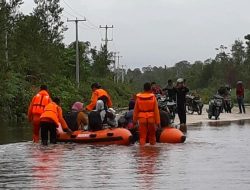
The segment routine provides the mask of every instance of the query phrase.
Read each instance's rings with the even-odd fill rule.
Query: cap
[[[177,83],[183,83],[184,81],[184,79],[182,78],[178,78],[177,81]]]

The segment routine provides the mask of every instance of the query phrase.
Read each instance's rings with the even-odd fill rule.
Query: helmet
[[[177,83],[183,83],[184,81],[184,79],[182,78],[178,78],[177,81]]]
[[[244,82],[241,81],[237,81],[237,84],[242,84]]]

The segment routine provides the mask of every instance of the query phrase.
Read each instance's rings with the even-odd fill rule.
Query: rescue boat
[[[186,136],[178,129],[171,127],[167,127],[161,130],[163,131],[161,132],[159,142],[162,143],[184,143],[186,139]]]
[[[109,128],[105,129],[96,131],[87,131],[79,130],[75,131],[70,135],[62,131],[58,132],[57,141],[62,142],[73,142],[87,144],[94,144],[109,145],[113,144],[122,145],[128,145],[130,144],[132,139],[132,135],[129,130],[122,128]]]

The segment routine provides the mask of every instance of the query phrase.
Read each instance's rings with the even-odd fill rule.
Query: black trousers
[[[245,114],[244,98],[243,97],[238,97],[237,100],[240,112],[241,113],[242,113],[242,109]]]
[[[41,122],[40,124],[41,134],[42,144],[47,145],[48,143],[48,133],[50,133],[50,143],[55,144],[56,144],[56,131],[57,125],[55,123],[51,122]]]
[[[186,113],[185,104],[183,105],[178,105],[177,107],[177,111],[180,122],[180,124],[186,124]]]

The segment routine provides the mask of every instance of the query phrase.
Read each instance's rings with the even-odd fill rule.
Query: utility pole
[[[119,55],[119,52],[117,58],[118,59],[117,70],[117,80],[116,78],[117,82],[118,83],[121,76],[120,62],[120,58],[121,58],[123,57]]]
[[[79,55],[78,40],[78,22],[85,21],[87,20],[85,18],[81,20],[76,18],[75,20],[71,20],[67,19],[67,22],[75,22],[76,26],[76,80],[78,88],[79,88],[80,79],[79,68]]]
[[[116,56],[117,58],[116,54],[117,52],[112,53],[114,54],[113,58],[114,56],[114,82],[116,82]]]
[[[124,65],[122,65],[122,83],[124,83],[124,78],[125,72]]]
[[[5,59],[7,68],[9,66],[9,62],[8,59],[9,61],[8,50],[8,30],[6,25],[5,28]],[[0,5],[4,5],[0,7],[4,8],[3,9],[5,15],[5,19],[7,22],[7,16],[6,5],[6,1],[4,0],[0,0]]]
[[[110,28],[114,28],[112,24],[112,26],[106,26],[108,25],[104,26],[101,26],[100,24],[99,28],[101,28],[105,29],[105,39],[103,40],[102,38],[102,41],[105,41],[105,47],[107,51],[108,40],[109,41],[113,41],[113,39],[109,40],[108,37],[108,29]]]

